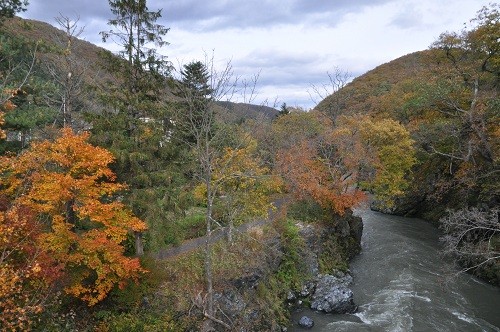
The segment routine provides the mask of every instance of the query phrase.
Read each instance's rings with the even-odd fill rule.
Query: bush
[[[306,222],[313,222],[322,221],[327,219],[327,217],[324,210],[318,203],[311,199],[305,199],[298,201],[294,201],[290,206],[288,210],[288,215],[291,219],[300,220]]]

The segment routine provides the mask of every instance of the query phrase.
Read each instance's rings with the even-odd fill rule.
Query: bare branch
[[[488,263],[500,260],[500,253],[492,240],[500,235],[499,209],[480,210],[476,208],[449,211],[447,216],[440,219],[441,227],[445,234],[440,238],[444,246],[444,253],[454,258],[465,265],[463,271],[474,270]]]
[[[328,83],[324,83],[319,86],[312,84],[311,85],[312,92],[308,90],[308,93],[312,102],[316,104],[325,99],[329,96],[342,89],[348,84],[352,77],[351,73],[343,70],[338,67],[334,67],[333,72],[327,71]]]

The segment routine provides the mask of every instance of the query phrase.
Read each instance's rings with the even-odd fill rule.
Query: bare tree
[[[13,50],[6,45],[13,41],[9,38],[6,38],[1,42],[5,44],[0,49],[0,125],[4,125],[4,111],[12,110],[17,107],[12,101],[16,96],[23,95],[25,86],[27,83],[34,70],[37,58],[37,51],[38,43],[31,49],[27,50]],[[6,131],[0,128],[0,139],[4,139],[7,135]],[[24,148],[25,135],[22,135],[22,144]]]
[[[332,72],[327,71],[328,82],[320,85],[321,86],[311,84],[311,91],[308,91],[311,101],[316,105],[323,103],[327,103],[322,107],[327,113],[333,115],[338,114],[340,110],[344,107],[346,102],[350,96],[339,92],[341,90],[352,80],[352,74],[348,71],[343,70],[335,66]]]
[[[218,145],[220,141],[217,133],[214,128],[215,122],[215,115],[214,102],[225,96],[232,96],[235,92],[238,81],[234,77],[230,62],[222,71],[216,71],[213,60],[205,63],[197,61],[186,65],[180,70],[181,76],[175,87],[176,94],[182,101],[175,111],[175,128],[178,132],[176,136],[190,146],[194,153],[197,164],[196,177],[206,186],[206,212],[205,216],[206,228],[205,258],[204,263],[207,292],[203,302],[203,314],[210,320],[205,323],[205,330],[212,329],[211,322],[218,322],[215,316],[213,290],[212,254],[213,210],[214,201],[218,190],[212,186],[212,168],[216,155]]]
[[[75,110],[75,102],[83,94],[84,75],[89,65],[88,63],[83,63],[75,53],[76,49],[75,40],[84,32],[84,27],[78,27],[79,17],[73,20],[61,14],[56,19],[57,23],[64,32],[64,35],[56,34],[54,37],[58,45],[61,49],[59,57],[54,61],[47,63],[47,68],[55,83],[61,88],[56,100],[50,100],[50,103],[58,105],[61,115],[61,127],[73,127],[74,122],[73,113]]]
[[[12,98],[15,93],[23,88],[33,71],[36,60],[37,44],[34,48],[30,55],[30,61],[14,62],[12,58],[8,54],[0,53],[0,66],[1,64],[0,73],[0,106],[4,105],[8,100]]]
[[[444,253],[454,258],[465,267],[462,271],[474,270],[488,264],[498,263],[500,259],[500,246],[499,242],[500,234],[499,209],[481,210],[477,208],[472,208],[453,211],[448,211],[447,215],[440,219],[441,227],[444,232],[441,240],[444,245]]]
[[[221,224],[214,217],[214,204],[221,192],[222,188],[226,180],[246,176],[241,172],[235,173],[230,170],[232,156],[226,157],[222,164],[220,161],[231,134],[217,126],[217,110],[221,108],[219,101],[229,101],[237,95],[245,101],[252,101],[255,95],[255,86],[258,75],[247,81],[235,76],[230,61],[221,69],[216,68],[214,57],[206,57],[204,62],[194,61],[186,65],[180,70],[181,76],[174,84],[175,95],[180,99],[174,112],[173,125],[174,137],[191,147],[196,164],[195,178],[204,185],[206,191],[205,195],[206,211],[205,217],[206,225],[205,259],[204,263],[206,283],[206,296],[197,298],[203,302],[203,313],[207,319],[204,329],[209,330],[213,329],[212,324],[214,322],[227,328],[228,326],[216,317],[216,311],[214,305],[212,238],[213,231]],[[217,180],[214,181],[214,173],[217,167]],[[244,144],[244,138],[240,144]]]

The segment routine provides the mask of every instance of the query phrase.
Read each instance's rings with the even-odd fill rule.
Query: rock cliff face
[[[341,217],[334,217],[331,221],[323,223],[296,223],[299,235],[304,245],[298,249],[298,255],[305,273],[300,285],[294,289],[274,289],[268,290],[276,293],[275,301],[282,301],[282,307],[286,311],[301,305],[308,305],[314,310],[330,313],[350,313],[355,312],[357,308],[353,300],[353,295],[349,287],[352,282],[352,277],[347,269],[349,260],[359,253],[363,225],[361,219],[350,214]],[[235,289],[229,288],[215,297],[218,307],[222,309],[231,321],[233,326],[237,326],[239,331],[253,331],[258,330],[279,331],[286,330],[283,323],[276,324],[275,318],[264,312],[262,305],[262,296],[270,296],[259,287],[267,283],[276,273],[280,273],[280,263],[286,262],[283,257],[289,254],[283,246],[279,248],[280,253],[270,266],[264,267],[259,271],[248,275],[234,281]],[[304,319],[304,327],[314,323]]]
[[[310,303],[311,309],[328,313],[351,313],[357,310],[353,300],[353,294],[349,287],[353,280],[348,270],[348,261],[360,252],[363,226],[361,218],[349,214],[342,217],[335,217],[330,223],[321,225],[317,224],[299,224],[300,234],[304,239],[307,245],[303,251],[304,260],[311,278],[305,280],[300,290],[295,292],[289,292],[287,300],[292,303],[296,304]]]

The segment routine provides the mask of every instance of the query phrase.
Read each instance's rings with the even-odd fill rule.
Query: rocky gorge
[[[267,246],[276,248],[274,253],[269,253],[259,267],[232,281],[223,291],[217,293],[215,297],[217,305],[227,318],[227,323],[241,331],[267,330],[272,331],[286,331],[288,323],[282,318],[287,319],[290,312],[303,306],[319,312],[330,313],[354,313],[357,308],[353,300],[353,293],[349,288],[353,279],[348,269],[348,261],[358,254],[361,248],[360,244],[363,226],[361,219],[349,213],[341,217],[337,216],[326,222],[294,222],[301,245],[290,248],[283,244],[283,239],[273,237],[267,240]],[[280,282],[278,287],[268,287],[280,279],[284,271],[290,249],[297,250],[296,255],[299,259],[300,280],[291,289],[282,289]],[[310,328],[315,324],[309,317],[305,317],[298,322],[291,323]],[[280,303],[265,303],[263,297],[267,296]],[[265,311],[275,310],[272,314]],[[281,315],[275,312],[281,310]],[[275,319],[281,316],[281,320]]]

